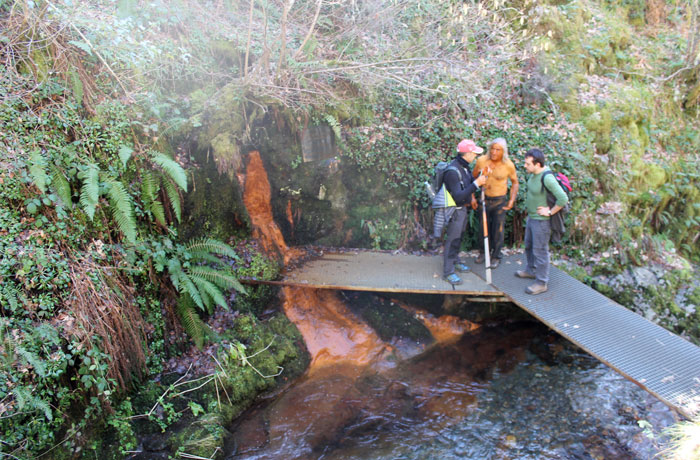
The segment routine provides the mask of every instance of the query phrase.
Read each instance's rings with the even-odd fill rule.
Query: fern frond
[[[122,169],[125,169],[128,161],[131,157],[133,150],[130,146],[121,145],[118,151],[118,154],[122,164]]]
[[[199,277],[207,280],[213,283],[217,286],[224,289],[234,289],[244,294],[246,293],[245,288],[231,272],[204,266],[197,266],[189,269],[188,271],[189,275]]]
[[[179,292],[182,290],[180,288],[181,284],[181,278],[183,274],[181,264],[178,258],[173,258],[168,260],[167,266],[171,281],[176,290]]]
[[[204,305],[205,305],[205,311],[210,314],[212,313],[215,303],[211,296],[205,291],[195,282],[195,283],[198,287],[198,289]],[[195,281],[193,278],[193,282]]]
[[[129,242],[135,242],[137,234],[136,222],[133,211],[133,207],[131,198],[123,184],[119,181],[111,177],[105,177],[105,183],[109,185],[107,192],[114,218],[123,234]]]
[[[66,179],[61,170],[55,166],[51,166],[51,187],[54,192],[60,199],[64,206],[68,207],[72,207],[72,195],[69,183]]]
[[[163,182],[171,207],[179,223],[181,220],[181,204],[180,195],[175,185],[170,179],[164,178]]]
[[[37,375],[42,378],[47,376],[46,364],[39,356],[32,352],[26,349],[20,345],[17,345],[15,349],[16,354],[22,357],[26,363],[30,364],[34,369]]]
[[[208,280],[195,276],[191,276],[192,281],[196,284],[204,300],[206,298],[210,299],[217,305],[227,308],[228,306],[224,296],[219,288]],[[203,302],[209,307],[214,306],[209,302]],[[207,308],[210,313],[212,308]]]
[[[83,183],[81,188],[80,199],[80,204],[91,221],[93,219],[96,207],[98,203],[99,195],[99,167],[94,164],[90,164],[86,170],[82,172]]]
[[[180,278],[182,282],[181,287],[184,291],[184,293],[188,294],[194,302],[200,309],[205,310],[206,308],[199,292],[196,286],[190,277],[187,273],[182,273]]]
[[[212,238],[203,238],[190,241],[185,248],[190,252],[197,253],[200,251],[205,251],[211,253],[227,256],[231,258],[238,259],[238,256],[233,248],[227,244]]]
[[[158,223],[164,226],[167,225],[164,208],[160,201],[153,201],[150,205],[149,209]]]
[[[207,251],[187,251],[190,256],[190,260],[197,262],[207,262],[212,263],[218,265],[222,265],[222,260],[217,256]]]
[[[26,299],[24,299],[23,293],[10,284],[0,284],[0,307],[9,306],[11,311],[17,311],[20,307],[20,302],[25,303]],[[0,327],[3,325],[0,323]]]
[[[168,156],[158,152],[154,152],[151,157],[156,164],[160,166],[163,170],[183,191],[187,191],[187,175],[185,171],[178,163]]]
[[[53,419],[53,414],[51,408],[47,402],[34,396],[28,388],[20,386],[13,389],[13,394],[17,402],[17,410],[27,412],[37,410],[43,412],[46,418],[50,421]]]
[[[46,170],[46,162],[40,151],[35,151],[30,155],[29,162],[29,171],[35,185],[40,189],[42,193],[46,192],[47,186],[49,179]]]
[[[157,179],[151,171],[145,170],[147,171],[143,171],[141,179],[141,200],[145,203],[149,204],[157,199],[157,194],[159,190],[159,184]]]
[[[183,294],[178,300],[176,310],[181,324],[186,332],[192,339],[197,347],[201,349],[209,332],[209,328],[201,319],[195,310],[194,304],[191,298],[187,294]]]

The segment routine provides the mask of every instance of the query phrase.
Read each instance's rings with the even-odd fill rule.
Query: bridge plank
[[[503,297],[502,293],[496,288],[487,284],[484,280],[470,272],[458,274],[463,280],[463,284],[454,286],[442,279],[442,256],[429,256],[358,250],[341,253],[326,253],[320,258],[306,262],[301,266],[284,274],[279,284],[309,287],[386,292],[434,293],[474,295],[484,297]]]

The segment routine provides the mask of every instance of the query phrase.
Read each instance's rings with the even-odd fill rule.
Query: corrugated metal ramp
[[[514,302],[554,330],[618,372],[636,383],[685,416],[690,418],[700,413],[700,348],[618,304],[553,266],[550,271],[549,291],[535,296],[524,293],[525,288],[534,280],[521,279],[514,276],[515,270],[523,270],[526,264],[524,254],[505,258],[499,267],[492,271],[492,282]],[[484,266],[472,264],[475,273],[484,276]]]
[[[685,416],[691,418],[700,414],[700,348],[616,303],[555,267],[551,269],[548,292],[535,296],[527,295],[524,290],[533,281],[514,277],[515,270],[525,268],[524,255],[506,256],[498,268],[492,271],[492,286],[484,281],[484,266],[471,263],[473,272],[460,275],[465,283],[454,288],[441,278],[442,256],[422,256],[358,250],[340,253],[328,253],[284,274],[282,280],[262,283],[320,288],[394,292],[460,294],[495,300],[507,298],[537,318],[549,327],[645,389]]]

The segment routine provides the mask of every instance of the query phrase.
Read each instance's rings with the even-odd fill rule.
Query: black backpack
[[[433,172],[430,183],[425,185],[427,185],[427,190],[429,194],[431,199],[439,191],[443,184],[444,178],[444,173],[448,170],[453,170],[459,172],[457,168],[453,166],[450,166],[450,162],[439,161],[436,165]],[[460,176],[460,183],[461,181],[461,174]]]
[[[566,233],[566,226],[565,221],[570,209],[570,199],[569,202],[558,212],[550,217],[551,235],[551,241],[555,243],[560,243],[564,234]],[[556,203],[556,198],[546,187],[544,181],[545,175],[552,174],[561,188],[566,194],[568,198],[572,189],[572,187],[568,177],[561,173],[555,173],[551,170],[547,170],[542,175],[541,179],[542,187],[546,190],[547,200],[547,204],[551,209]]]

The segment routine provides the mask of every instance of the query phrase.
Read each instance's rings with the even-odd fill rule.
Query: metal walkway
[[[390,292],[460,294],[472,296],[478,296],[481,300],[510,301],[501,291],[485,282],[482,278],[470,272],[460,274],[464,284],[453,287],[442,279],[442,256],[421,256],[362,250],[354,250],[349,252],[327,253],[320,258],[306,262],[303,266],[284,273],[281,280],[266,283],[294,286],[351,290]]]
[[[616,303],[555,267],[551,267],[549,291],[534,297],[523,292],[532,281],[515,277],[514,273],[525,266],[523,255],[511,256],[503,259],[498,269],[492,270],[492,285],[485,284],[483,265],[469,264],[474,272],[462,275],[464,283],[454,289],[441,278],[442,256],[420,256],[364,251],[327,254],[285,274],[282,280],[267,283],[321,288],[395,292],[461,294],[499,300],[505,297],[581,348],[640,386],[689,419],[700,414],[700,348]]]

